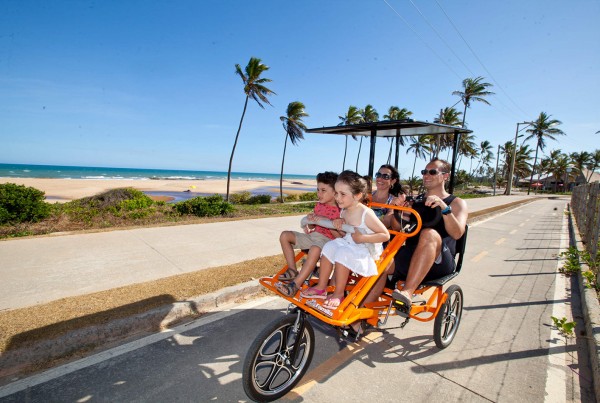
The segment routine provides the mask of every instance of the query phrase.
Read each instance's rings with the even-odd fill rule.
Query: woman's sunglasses
[[[375,175],[376,178],[381,178],[385,180],[389,180],[391,179],[391,175],[390,174],[377,172]]]
[[[420,171],[422,175],[428,174],[434,176],[432,175],[437,175],[441,173],[442,174],[446,173],[448,172],[439,171],[436,169],[428,169],[430,170],[425,169]]]

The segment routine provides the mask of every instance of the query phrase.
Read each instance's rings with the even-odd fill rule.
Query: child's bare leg
[[[345,287],[347,283],[350,272],[348,268],[338,262],[335,267],[334,275],[335,281],[335,289],[331,297],[336,298],[343,299],[345,291]]]
[[[320,271],[319,275],[319,279],[318,283],[314,288],[321,290],[325,290],[328,286],[329,278],[333,269],[333,263],[324,256],[322,256],[321,259]]]
[[[302,266],[299,274],[294,281],[299,289],[305,280],[309,277],[313,270],[316,264],[319,259],[321,252],[321,248],[317,246],[312,246],[308,251],[307,256]]]
[[[283,231],[280,236],[280,242],[281,246],[287,265],[290,270],[297,271],[296,268],[295,255],[294,251],[293,246],[296,242],[296,238],[295,234],[291,231]]]

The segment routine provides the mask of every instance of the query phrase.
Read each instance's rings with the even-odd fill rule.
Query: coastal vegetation
[[[0,238],[40,235],[62,232],[93,230],[121,229],[131,227],[198,223],[307,213],[313,210],[316,192],[287,196],[286,201],[308,201],[304,203],[284,204],[271,203],[271,195],[252,195],[247,192],[232,195],[232,201],[227,203],[221,195],[194,198],[176,203],[169,203],[154,200],[142,192],[132,188],[113,189],[97,195],[64,203],[51,204],[44,201],[44,192],[34,188],[9,183],[0,185]]]

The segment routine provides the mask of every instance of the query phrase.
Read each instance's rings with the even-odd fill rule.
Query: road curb
[[[145,335],[150,332],[155,332],[187,319],[218,310],[221,305],[250,298],[262,292],[263,287],[259,285],[258,280],[252,280],[238,285],[227,287],[212,293],[196,297],[185,301],[177,302],[124,318],[116,319],[106,323],[73,330],[58,337],[39,341],[34,344],[0,353],[0,385],[16,380],[8,378],[17,374],[43,369],[56,361],[80,356],[89,351],[95,350],[100,346],[107,348],[111,347],[111,343],[120,342],[127,338]]]
[[[590,270],[586,264],[581,261],[581,269],[577,274],[578,284],[581,291],[581,301],[584,318],[589,353],[590,363],[592,373],[594,390],[596,401],[600,401],[600,305],[595,289],[587,288],[582,273]],[[574,246],[580,251],[584,250],[583,243],[579,234],[578,228],[571,211],[571,207],[569,202],[569,224],[570,246]]]

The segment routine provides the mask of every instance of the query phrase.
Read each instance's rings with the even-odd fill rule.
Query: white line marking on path
[[[243,304],[237,304],[233,303],[222,306],[220,311],[170,329],[166,329],[162,331],[97,354],[60,366],[30,377],[19,380],[4,386],[0,387],[0,398],[5,397],[10,395],[66,375],[138,349],[174,336],[181,333],[225,318],[255,307],[276,300],[280,298],[273,296],[256,299]]]
[[[549,366],[548,364],[544,401],[549,403],[560,402],[565,402],[566,396],[566,376],[565,371],[567,367],[566,356],[566,348],[565,339],[555,327],[551,325],[551,331],[550,338],[551,342],[549,347],[556,351],[553,355],[551,352],[548,356]],[[566,282],[564,276],[557,271],[563,263],[562,259],[558,260],[555,278],[554,301],[558,300],[565,299]],[[562,222],[560,246],[561,251],[566,250],[568,246],[567,218],[565,217]],[[555,303],[553,306],[552,315],[558,319],[566,317],[565,303]],[[550,322],[552,318],[548,318]]]

